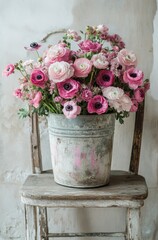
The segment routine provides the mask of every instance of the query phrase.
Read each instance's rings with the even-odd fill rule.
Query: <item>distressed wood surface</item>
[[[138,173],[139,165],[140,156],[141,146],[142,135],[143,129],[144,111],[144,102],[139,106],[139,110],[136,114],[135,121],[134,133],[133,138],[132,150],[131,155],[130,165],[129,170],[134,173],[136,174]]]
[[[127,172],[121,171],[112,171],[111,173],[110,184],[107,186],[97,188],[85,189],[80,189],[72,188],[61,186],[55,183],[53,179],[53,175],[51,174],[30,175],[27,179],[21,190],[21,194],[23,198],[33,199],[40,200],[94,200],[144,200],[147,196],[147,187],[144,179],[142,176],[138,175],[131,174]]]
[[[33,240],[38,240],[37,233],[37,222],[35,216],[36,212],[36,208],[33,206],[25,205],[25,226],[26,232],[25,230],[26,235],[26,239]]]
[[[41,173],[42,171],[42,161],[41,152],[40,139],[39,126],[38,121],[38,117],[36,113],[32,113],[34,114],[31,114],[31,145],[32,161],[32,167],[33,173]]]
[[[47,211],[46,207],[40,207],[38,208],[39,212],[39,218],[40,234],[40,240],[44,240],[42,239],[48,240],[48,224],[47,215]]]
[[[141,234],[141,230],[140,227],[141,229],[140,225],[141,227],[140,220],[140,208],[132,209],[129,208],[127,211],[127,240],[142,240]]]

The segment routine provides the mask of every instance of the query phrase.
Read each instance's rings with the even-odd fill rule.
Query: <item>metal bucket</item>
[[[112,151],[115,118],[115,114],[93,115],[82,115],[78,116],[74,119],[66,119],[63,114],[51,114],[48,118],[48,124],[50,143],[51,155],[53,168],[54,178],[55,182],[62,185],[71,187],[84,188],[89,188],[107,185],[109,181],[111,165]]]

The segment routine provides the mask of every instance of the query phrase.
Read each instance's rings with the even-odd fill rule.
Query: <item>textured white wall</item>
[[[127,48],[132,49],[137,53],[139,67],[144,70],[146,78],[149,78],[152,70],[152,89],[156,89],[157,85],[156,72],[157,74],[158,55],[157,40],[158,30],[155,28],[158,23],[158,13],[154,19],[156,11],[156,0],[116,0],[68,0],[70,1],[62,0],[55,1],[47,0],[22,0],[6,1],[0,0],[0,72],[7,63],[15,63],[17,60],[26,58],[26,53],[23,46],[27,46],[30,42],[42,39],[49,32],[61,28],[69,28],[82,29],[87,25],[97,25],[101,23],[106,24],[112,32],[118,32],[124,39],[127,44]],[[24,121],[18,119],[16,112],[22,104],[12,97],[12,91],[17,85],[16,75],[14,75],[6,79],[0,80],[0,108],[1,112],[0,117],[0,240],[18,239],[24,240],[24,216],[23,207],[20,202],[19,189],[27,175],[31,172],[31,160],[29,136],[29,124],[28,120]],[[146,177],[149,188],[149,196],[142,210],[142,224],[144,240],[158,240],[158,182],[157,178],[158,174],[158,166],[157,162],[158,154],[158,136],[157,132],[158,124],[158,114],[157,101],[153,97],[157,96],[157,91],[153,91],[148,93],[146,104],[145,121],[141,156],[140,173]],[[123,210],[109,209],[105,211],[94,209],[93,211],[87,210],[56,210],[48,215],[54,215],[52,222],[53,230],[58,231],[78,230],[82,231],[87,230],[106,230],[110,231],[118,229],[119,227],[123,228]],[[113,159],[113,168],[121,168],[126,169],[129,162],[129,151],[131,144],[131,138],[129,137],[132,131],[133,121],[132,115],[123,126],[116,124],[116,129]],[[46,160],[45,164],[50,166],[47,132],[43,128],[42,135],[43,154]],[[154,42],[154,66],[153,63],[153,56],[152,45]],[[154,20],[155,31],[153,37],[153,18]]]

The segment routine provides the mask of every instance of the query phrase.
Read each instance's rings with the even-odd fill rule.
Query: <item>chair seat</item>
[[[40,175],[35,174],[28,176],[21,190],[21,196],[23,203],[33,205],[45,206],[49,207],[62,206],[62,201],[72,201],[70,202],[76,201],[76,205],[79,201],[83,202],[88,201],[102,201],[109,200],[116,201],[120,200],[132,201],[144,200],[147,196],[148,191],[147,190],[147,186],[145,180],[142,176],[132,174],[128,172],[122,171],[111,171],[110,183],[106,186],[88,189],[83,189],[73,188],[62,186],[54,182],[53,174],[38,174]]]

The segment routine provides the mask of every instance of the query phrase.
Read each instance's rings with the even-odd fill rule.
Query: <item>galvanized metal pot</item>
[[[66,119],[63,114],[50,114],[48,120],[48,124],[50,141],[50,145],[53,169],[54,175],[54,179],[56,183],[67,186],[81,188],[89,188],[101,186],[108,184],[110,175],[112,152],[113,138],[114,130],[115,118],[114,114],[92,115],[82,115],[78,116],[74,119]]]

